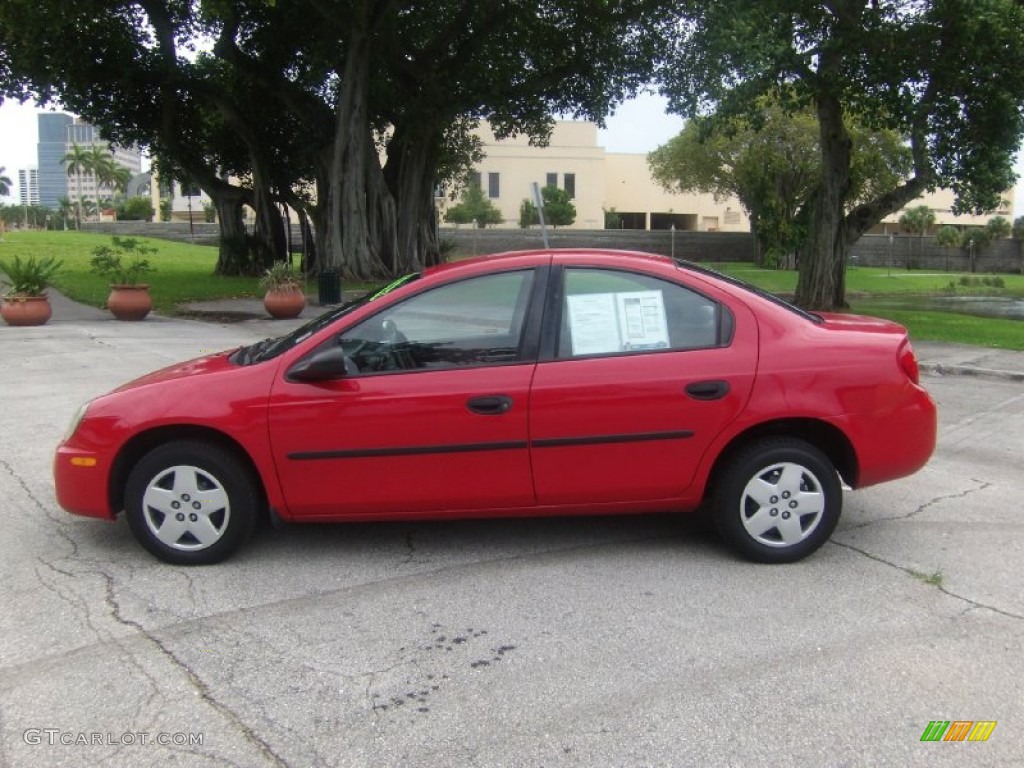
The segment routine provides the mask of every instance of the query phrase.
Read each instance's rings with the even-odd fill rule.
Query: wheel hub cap
[[[154,536],[166,546],[183,551],[195,551],[208,548],[220,540],[226,530],[230,517],[230,507],[227,492],[215,477],[202,469],[192,466],[175,466],[164,470],[149,483],[143,497],[144,520]]]
[[[820,482],[814,474],[799,464],[783,462],[765,468],[751,478],[744,489],[740,503],[741,521],[746,531],[756,541],[769,547],[784,548],[798,544],[812,534],[822,519],[825,509],[825,495]]]

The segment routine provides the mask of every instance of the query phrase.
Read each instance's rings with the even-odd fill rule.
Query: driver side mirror
[[[286,375],[287,380],[292,381],[313,382],[334,380],[342,378],[351,373],[356,372],[352,363],[345,354],[341,346],[331,345],[317,350],[291,367]]]

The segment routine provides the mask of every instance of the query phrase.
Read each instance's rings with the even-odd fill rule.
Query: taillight
[[[911,344],[908,340],[904,340],[900,347],[898,354],[899,365],[904,372],[914,384],[919,384],[919,368],[917,360]]]

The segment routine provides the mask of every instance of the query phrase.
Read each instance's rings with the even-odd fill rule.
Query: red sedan
[[[136,380],[83,406],[55,457],[57,500],[71,513],[113,520],[122,509],[142,546],[172,564],[220,562],[247,539],[262,514],[302,522],[633,513],[711,507],[721,535],[744,556],[762,562],[796,561],[820,548],[840,517],[844,484],[857,488],[912,474],[929,460],[936,438],[936,406],[919,383],[916,359],[903,327],[874,318],[808,314],[754,288],[698,267],[638,253],[576,250],[525,252],[465,261],[426,270],[321,316],[289,335],[173,366]]]

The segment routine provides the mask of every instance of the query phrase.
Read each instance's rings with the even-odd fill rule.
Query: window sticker
[[[669,348],[669,341],[663,295],[661,291],[644,291],[572,295],[568,297],[569,326],[572,340],[572,352],[574,356],[641,350]]]

